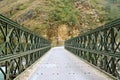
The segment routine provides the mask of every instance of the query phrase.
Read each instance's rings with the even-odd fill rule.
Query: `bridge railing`
[[[120,79],[120,19],[118,19],[116,20],[106,24],[91,31],[85,33],[81,35],[74,38],[70,39],[66,41],[65,42],[65,48],[75,54],[89,62],[98,67],[104,71],[107,72],[112,75],[119,79]]]
[[[1,15],[0,16],[0,76],[3,75],[4,79],[5,80],[11,80],[23,71],[28,67],[34,62],[38,59],[46,52],[50,49],[51,45],[51,42],[42,37],[38,35],[37,35],[24,27],[23,27],[15,22],[14,22],[11,20]]]

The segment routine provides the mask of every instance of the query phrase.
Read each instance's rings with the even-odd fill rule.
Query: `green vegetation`
[[[100,12],[100,15],[101,13],[104,17],[105,18],[101,20],[103,21],[107,21],[108,22],[114,20],[118,18],[120,18],[120,0],[90,0],[91,4],[90,2],[90,4],[96,9]],[[89,0],[88,0],[88,1],[89,1]]]
[[[107,4],[105,6],[106,16],[108,19],[108,21],[114,20],[115,19],[120,18],[120,0],[108,0]]]
[[[52,22],[59,25],[60,24],[66,24],[72,26],[76,25],[77,23],[78,25],[78,21],[80,20],[78,20],[80,12],[78,12],[80,11],[76,9],[74,3],[74,1],[72,0],[52,0],[51,2],[52,10],[51,8],[50,19],[49,17],[50,22]]]
[[[67,33],[63,36],[68,38],[65,39],[67,39],[71,37],[77,36],[77,35],[82,33],[100,26],[105,24],[105,23],[115,19],[120,18],[120,0],[4,0],[0,2],[0,14],[2,14],[12,19],[25,26],[31,30],[36,32],[36,33],[45,37],[51,40],[56,42],[56,40],[62,40],[64,41],[60,35],[58,34],[61,33],[63,31],[59,32],[61,27],[64,27],[61,25],[65,25],[66,32]],[[0,39],[0,43],[2,40],[4,38]]]
[[[27,8],[28,4],[21,4],[18,8],[19,10],[23,10]]]

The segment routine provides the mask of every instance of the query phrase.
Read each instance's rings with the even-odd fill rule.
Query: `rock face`
[[[20,16],[21,17],[17,19],[17,22],[22,23],[27,20],[34,18],[36,16],[36,12],[35,11],[31,9],[32,10],[27,11],[27,12]]]
[[[78,10],[80,10],[81,18],[79,19],[80,25],[75,27],[71,28],[68,26],[64,24],[62,24],[58,26],[53,25],[50,27],[49,27],[50,25],[48,21],[49,17],[50,9],[51,9],[51,5],[49,0],[0,0],[0,14],[2,14],[12,19],[25,26],[31,30],[34,31],[39,34],[42,35],[47,38],[53,41],[54,44],[57,45],[55,44],[63,45],[65,40],[72,37],[76,36],[81,33],[87,31],[88,29],[92,29],[95,28],[95,24],[97,28],[98,25],[101,25],[100,20],[102,17],[98,10],[97,10],[90,5],[87,1],[91,1],[89,0],[76,0],[75,5]]]
[[[68,38],[68,28],[67,30],[68,26],[66,25],[60,25],[58,28],[58,35],[59,45],[63,45],[65,40]]]
[[[80,1],[76,1],[75,4],[76,7],[79,11],[80,9],[81,15],[82,15],[80,20],[81,24],[80,25],[87,30],[88,29],[90,28],[93,29],[99,26],[101,26],[102,22],[101,24],[100,19],[104,18],[105,17],[100,15],[102,14],[98,11],[100,10],[95,9],[90,3],[90,0],[78,0]]]

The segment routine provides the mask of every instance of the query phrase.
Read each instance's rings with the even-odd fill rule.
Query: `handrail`
[[[13,21],[0,14],[0,67],[1,66],[0,68],[0,72],[2,72],[4,76],[4,80],[14,80],[12,79],[16,77],[16,76],[22,72],[34,62],[38,59],[44,54],[51,48],[51,42],[48,40],[38,35],[24,27]],[[2,69],[2,67],[5,67],[5,70]]]
[[[90,63],[94,65],[107,72],[118,79],[120,79],[120,18],[118,19],[117,19],[102,26],[95,29],[82,34],[78,36],[65,41],[65,48],[75,54],[86,60]]]
[[[0,21],[6,22],[8,24],[13,26],[22,30],[30,33],[31,34],[35,35],[44,39],[42,36],[36,34],[23,26],[14,21],[13,21],[10,19],[0,14]]]

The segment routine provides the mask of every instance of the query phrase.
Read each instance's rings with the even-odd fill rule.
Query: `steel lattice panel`
[[[4,75],[4,79],[6,80],[10,80],[17,76],[19,74],[23,71],[39,58],[47,51],[50,49],[50,43],[51,45],[50,41],[47,40],[40,36],[39,36],[25,28],[24,27],[1,15],[0,14],[0,70],[3,74]],[[2,69],[4,68],[1,68],[2,67],[5,67],[5,70]]]
[[[98,67],[101,69],[102,69],[111,74],[117,78],[119,78],[120,80],[120,19],[116,19],[118,20],[113,21],[102,26],[96,29],[89,32],[83,34],[77,37],[70,39],[65,42],[65,48],[74,53],[75,54],[76,54],[89,62]]]

